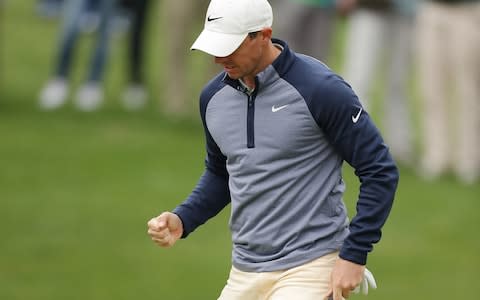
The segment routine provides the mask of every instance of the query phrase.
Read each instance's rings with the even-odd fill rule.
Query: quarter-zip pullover
[[[239,80],[232,80],[223,72],[206,85],[200,96],[200,111],[206,138],[206,169],[190,196],[174,210],[183,223],[185,237],[231,202],[230,228],[233,242],[232,264],[240,270],[257,272],[282,270],[300,265],[329,253],[340,250],[340,257],[359,264],[365,264],[372,245],[380,240],[382,227],[390,212],[398,180],[398,171],[378,130],[348,84],[321,62],[310,57],[295,53],[282,41],[274,39],[283,49],[279,57],[256,77],[256,89],[250,94]],[[343,160],[350,164],[361,182],[356,214],[350,223],[342,198],[345,187],[341,174]]]

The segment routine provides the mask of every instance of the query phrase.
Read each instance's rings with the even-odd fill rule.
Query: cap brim
[[[200,50],[209,54],[213,56],[220,57],[224,57],[228,56],[234,52],[241,44],[248,34],[249,33],[241,34],[228,34],[211,31],[204,29],[191,47],[191,50]]]

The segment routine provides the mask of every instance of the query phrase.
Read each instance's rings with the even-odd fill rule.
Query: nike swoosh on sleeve
[[[363,108],[360,108],[360,109],[356,116],[353,116],[352,114],[352,119],[353,123],[357,123],[363,110]]]

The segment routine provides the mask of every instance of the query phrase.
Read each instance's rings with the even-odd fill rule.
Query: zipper
[[[255,120],[255,101],[259,87],[259,84],[257,76],[255,79],[255,88],[253,92],[247,93],[249,92],[246,93],[248,97],[247,106],[248,104],[247,111],[247,148],[255,148],[255,134],[254,130]]]
[[[248,89],[246,85],[239,79],[235,80],[230,79],[226,74],[223,80],[225,82],[237,90],[243,93],[247,96],[247,130],[246,134],[247,142],[247,148],[255,148],[255,138],[254,127],[255,119],[254,121],[255,115],[255,101],[259,85],[258,78],[255,78],[255,88],[253,91]]]
[[[255,92],[253,93],[248,95],[247,120],[247,148],[254,148],[255,146],[254,129],[255,101]]]

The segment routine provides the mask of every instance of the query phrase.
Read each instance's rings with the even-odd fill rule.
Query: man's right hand
[[[153,241],[161,247],[170,247],[174,245],[178,239],[180,239],[183,233],[183,224],[180,218],[176,214],[169,212],[164,212],[156,217],[151,219],[148,223],[148,233]]]

